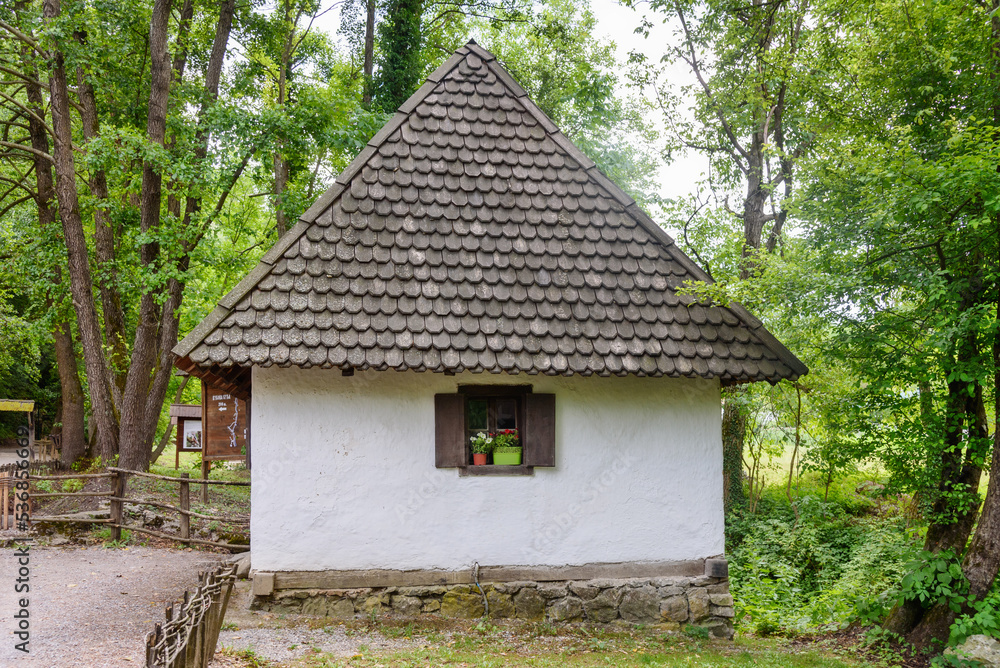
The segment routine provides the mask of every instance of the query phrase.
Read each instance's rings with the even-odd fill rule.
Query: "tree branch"
[[[5,30],[21,41],[35,51],[36,53],[44,58],[47,54],[40,48],[37,42],[31,36],[21,32],[16,28],[5,22],[0,19],[0,29]]]
[[[5,141],[0,141],[0,146],[4,146],[10,148],[27,152],[38,156],[54,164],[54,158],[49,154],[24,145]]]
[[[30,194],[22,197],[15,200],[0,210],[0,218],[7,214],[10,210],[23,203],[30,200],[34,199],[34,194]]]
[[[0,91],[0,97],[6,100],[42,124],[49,134],[54,137],[54,132],[50,126],[46,123],[44,119],[38,116],[35,112],[12,97]]]
[[[694,48],[693,40],[682,8],[679,2],[675,2],[675,8],[685,34],[685,39],[690,55],[690,60],[684,59],[692,70],[702,87],[734,149],[749,163],[750,157],[738,140],[716,101],[708,84],[703,77]]]

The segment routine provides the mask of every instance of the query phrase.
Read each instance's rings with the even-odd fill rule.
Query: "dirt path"
[[[0,666],[15,668],[102,668],[144,665],[144,639],[155,621],[162,621],[166,603],[182,596],[184,590],[196,586],[198,570],[206,570],[219,559],[218,555],[203,552],[139,547],[110,550],[99,547],[31,548],[30,553],[30,653],[26,655],[15,650],[14,619],[19,594],[13,593],[18,567],[12,548],[0,548]]]

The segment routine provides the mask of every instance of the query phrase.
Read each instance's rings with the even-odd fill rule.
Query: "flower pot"
[[[487,461],[487,453],[473,453],[473,465],[486,465]]]
[[[493,453],[493,463],[496,465],[512,465],[516,466],[521,464],[522,452],[521,448],[511,448],[510,451],[499,451],[495,450]]]

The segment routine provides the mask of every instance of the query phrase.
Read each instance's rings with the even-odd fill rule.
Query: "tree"
[[[6,142],[10,150],[4,154],[0,182],[8,186],[2,199],[4,213],[10,213],[28,201],[34,205],[40,235],[51,234],[56,219],[49,136],[47,129],[43,99],[43,85],[31,63],[31,49],[22,43],[11,41],[3,59],[9,62],[27,64],[21,69],[6,68],[15,76],[4,85],[3,99],[7,101],[5,117],[0,123],[4,129],[4,136],[11,140],[11,132],[27,131],[27,136],[21,135],[21,143]],[[57,428],[61,434],[63,462],[69,464],[86,450],[84,427],[85,407],[71,325],[63,300],[61,262],[53,261],[46,267],[51,274],[41,284],[51,286],[42,296],[46,317],[50,324],[51,337],[61,389],[61,402]]]
[[[251,170],[254,180],[271,189],[273,211],[278,238],[283,235],[297,215],[306,209],[324,188],[324,184],[352,159],[385,120],[382,115],[369,113],[357,99],[364,94],[357,84],[352,67],[341,60],[328,36],[314,29],[315,20],[326,12],[318,2],[307,1],[297,4],[285,4],[278,13],[252,15],[240,31],[239,40],[244,61],[234,66],[231,95],[249,108],[260,107],[261,144],[256,154],[260,166]]]
[[[204,85],[195,87],[193,102],[203,110],[215,100],[235,3],[223,2],[218,16],[197,15],[191,2],[184,3],[177,22],[171,20],[171,1],[158,0],[151,6],[124,7],[117,17],[75,6],[66,14],[58,0],[45,0],[42,15],[25,6],[0,26],[29,56],[3,65],[24,80],[30,72],[47,70],[50,78],[42,88],[48,93],[51,124],[40,118],[53,142],[49,159],[55,170],[55,192],[68,262],[67,268],[85,364],[91,407],[101,455],[107,462],[120,455],[123,466],[140,469],[147,467],[150,447],[172,371],[172,348],[177,339],[177,318],[183,291],[183,277],[201,233],[199,178],[177,179],[169,150],[196,162],[204,158],[209,134],[188,119],[188,142],[167,135],[173,90],[181,83],[193,40],[189,39],[191,21],[211,22],[216,37],[203,44]],[[113,51],[134,47],[149,57],[149,84],[143,85],[146,61],[122,60]],[[93,271],[85,218],[89,215],[95,222],[96,277]],[[183,187],[184,213],[164,200],[164,174],[169,172],[167,200]],[[109,155],[130,144],[138,150],[121,160],[109,159]],[[135,96],[144,97],[145,123],[136,116]],[[176,36],[173,61],[167,48],[172,27]],[[139,306],[133,311],[125,305],[132,292]],[[129,267],[128,282],[117,273],[119,267]],[[93,285],[100,286],[100,309],[94,298]],[[146,32],[133,31],[137,22],[145,20]],[[70,74],[75,74],[76,89],[70,89]],[[89,175],[82,183],[77,177],[81,171]],[[229,192],[222,188],[219,204]]]
[[[230,0],[204,5],[188,0],[93,5],[47,1],[44,16],[30,3],[2,15],[3,47],[0,64],[15,83],[0,82],[0,129],[6,128],[0,176],[12,180],[0,193],[0,211],[17,211],[17,231],[47,250],[51,263],[43,273],[34,257],[16,258],[24,273],[38,276],[39,293],[52,295],[46,317],[67,316],[67,334],[76,334],[83,350],[90,419],[102,459],[140,470],[147,467],[167,394],[179,384],[172,376],[173,352],[180,331],[189,330],[264,251],[263,231],[298,216],[375,133],[383,118],[362,111],[348,69],[325,36],[311,29],[313,20],[323,12],[318,2],[284,3],[273,12],[261,15]],[[37,160],[55,170],[55,215],[61,226],[45,226],[45,210],[28,215],[24,207],[35,200],[34,166]],[[224,77],[231,32],[241,37],[242,55]],[[43,128],[51,149],[33,145],[28,118]],[[272,208],[261,205],[255,185],[265,181]],[[37,82],[42,99],[31,104],[25,83]],[[72,294],[73,310],[59,308],[67,287]]]
[[[386,18],[379,27],[380,47],[379,71],[374,79],[372,100],[376,107],[387,112],[393,112],[417,89],[423,70],[421,59],[422,38],[421,29],[421,17],[424,0],[388,0],[385,12]]]
[[[375,0],[345,0],[340,9],[341,24],[338,32],[345,36],[349,47],[348,52],[353,63],[356,54],[360,55],[361,63],[360,69],[363,87],[362,98],[362,106],[367,110],[371,108],[373,83],[375,40],[375,31],[377,12],[377,4]],[[357,71],[357,65],[352,68]]]
[[[795,165],[811,147],[815,138],[807,118],[823,82],[809,63],[815,57],[814,35],[822,33],[821,20],[811,15],[809,0],[755,0],[745,3],[653,0],[649,8],[674,24],[676,38],[664,55],[665,65],[650,63],[640,54],[633,53],[633,79],[639,87],[654,94],[672,132],[666,152],[693,150],[704,152],[711,161],[710,189],[739,193],[740,205],[735,212],[726,208],[742,228],[742,258],[736,280],[750,280],[760,269],[760,254],[775,251],[789,214],[785,202],[792,196]],[[743,445],[746,429],[747,396],[741,387],[727,393],[723,418],[724,484],[727,508],[742,504],[742,478]],[[679,63],[691,73],[695,84],[679,87],[672,81],[669,67]],[[685,111],[682,96],[693,98],[695,103],[691,117]],[[646,37],[652,24],[646,19],[644,25]]]
[[[822,152],[814,166],[803,208],[827,278],[828,309],[840,334],[836,345],[862,383],[853,402],[846,403],[864,455],[880,458],[891,473],[893,489],[917,492],[928,521],[924,549],[961,560],[973,597],[982,598],[995,581],[1000,564],[1000,524],[997,520],[998,491],[992,481],[978,526],[979,484],[991,450],[987,408],[992,400],[994,416],[998,414],[997,311],[1000,300],[1000,182],[997,169],[1000,164],[1000,105],[995,80],[1000,52],[1000,32],[993,4],[877,2],[844,14],[845,53],[843,79],[852,83],[839,89],[854,112],[832,120]],[[920,646],[946,640],[956,613],[946,602],[923,601],[911,595],[891,615],[886,626]],[[992,456],[1000,454],[994,426]]]

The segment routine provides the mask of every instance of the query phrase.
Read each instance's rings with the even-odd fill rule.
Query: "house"
[[[345,616],[387,607],[409,614],[489,615],[536,618],[706,625],[719,635],[731,634],[732,607],[724,558],[720,389],[728,384],[798,378],[808,370],[741,306],[704,305],[676,292],[685,280],[710,280],[644,212],[559,131],[490,53],[470,41],[434,73],[260,263],[176,349],[179,367],[249,399],[253,453],[251,547],[258,606]],[[478,432],[518,429],[524,449],[521,466],[472,465],[470,442]]]

